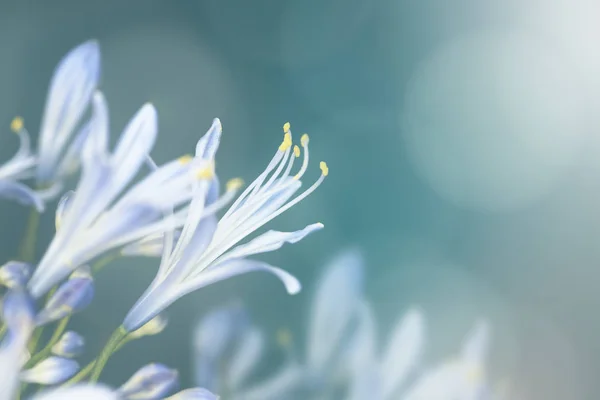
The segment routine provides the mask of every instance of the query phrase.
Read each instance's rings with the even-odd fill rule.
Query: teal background
[[[336,253],[351,245],[363,249],[367,262],[366,291],[376,311],[383,345],[386,332],[410,305],[420,305],[428,319],[427,359],[434,361],[453,352],[477,317],[488,316],[493,328],[492,378],[509,380],[514,399],[597,399],[600,361],[599,277],[600,250],[597,119],[599,62],[595,24],[587,16],[594,2],[438,0],[392,0],[228,1],[223,0],[113,1],[1,1],[0,15],[0,124],[5,126],[0,143],[0,159],[8,159],[17,145],[8,128],[12,116],[21,115],[35,138],[53,66],[70,48],[92,37],[99,41],[102,53],[102,84],[109,105],[113,141],[134,111],[149,100],[159,111],[160,135],[152,155],[160,163],[190,152],[215,116],[223,120],[224,132],[216,168],[222,180],[239,176],[250,182],[266,165],[281,140],[283,123],[290,120],[296,140],[304,132],[311,134],[311,167],[306,181],[318,178],[317,161],[328,160],[331,175],[318,191],[270,226],[287,231],[321,220],[326,230],[264,258],[296,274],[306,286],[301,294],[289,298],[275,278],[262,274],[239,277],[189,295],[169,309],[170,325],[162,335],[134,342],[112,359],[104,376],[109,384],[120,384],[142,364],[158,360],[180,369],[184,383],[191,384],[191,328],[207,310],[236,298],[245,301],[257,321],[274,340],[276,329],[289,326],[301,355],[311,293],[321,270]],[[90,309],[74,318],[74,327],[87,335],[87,360],[94,356],[153,277],[159,260],[119,259],[98,276],[96,297]],[[14,258],[27,216],[25,208],[2,200],[0,211],[0,259]],[[484,38],[477,55],[469,50],[438,56],[442,48],[467,35]],[[39,234],[38,255],[43,252],[53,233],[53,215],[47,212]],[[490,30],[503,39],[508,31],[511,44],[485,39]],[[275,342],[268,359],[278,359]]]

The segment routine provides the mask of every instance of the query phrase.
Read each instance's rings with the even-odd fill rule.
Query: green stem
[[[26,367],[32,366],[36,364],[40,361],[46,358],[50,355],[52,351],[52,347],[59,341],[68,325],[71,317],[65,317],[60,321],[55,330],[52,336],[44,348],[39,352],[30,358],[30,360],[26,363]]]
[[[24,238],[20,248],[19,255],[20,260],[27,262],[33,262],[35,258],[35,247],[38,227],[39,227],[40,218],[40,214],[33,208],[30,212],[26,229]]]
[[[124,340],[129,332],[121,325],[112,335],[107,343],[105,347],[100,354],[94,366],[90,379],[90,383],[96,383],[101,375],[103,369],[108,361],[110,357],[117,349],[122,340]]]
[[[79,382],[86,377],[91,373],[97,360],[98,359],[94,359],[82,369],[73,377],[61,385],[65,387],[70,386]],[[133,340],[131,337],[128,336],[121,340],[121,341],[117,346],[113,352],[114,355],[117,352],[126,344]]]
[[[62,384],[61,386],[65,387],[73,385],[79,382],[89,375],[93,369],[95,365],[96,361],[96,359],[92,360],[87,366],[80,370],[77,374],[67,381]]]

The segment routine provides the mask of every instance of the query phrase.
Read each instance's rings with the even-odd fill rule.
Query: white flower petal
[[[416,309],[412,309],[399,321],[393,330],[387,346],[383,353],[383,358],[381,367],[382,381],[382,394],[386,399],[393,394],[395,389],[398,389],[415,367],[419,361],[424,347],[424,337],[425,325],[422,313]]]
[[[51,82],[41,127],[39,146],[40,163],[38,169],[38,180],[42,182],[48,182],[53,180],[57,162],[72,133],[87,107],[93,91],[98,83],[100,68],[100,55],[98,44],[94,41],[88,41],[77,47],[68,53],[57,67]]]
[[[323,228],[323,224],[319,223],[315,223],[307,226],[304,229],[293,232],[283,232],[272,230],[265,233],[244,244],[235,247],[218,260],[217,263],[236,258],[243,258],[251,255],[269,252],[277,250],[287,243],[293,244],[298,242],[303,239],[308,235]]]
[[[230,360],[230,366],[227,374],[228,380],[228,387],[237,392],[246,381],[253,369],[257,367],[258,362],[264,351],[265,343],[265,338],[263,333],[257,328],[252,326],[243,332],[236,349]]]
[[[326,268],[325,273],[319,282],[311,307],[311,319],[308,337],[308,351],[307,360],[311,370],[320,371],[330,362],[334,352],[346,332],[358,309],[361,298],[363,274],[363,263],[362,256],[356,251],[352,250],[341,254],[332,261]]]
[[[116,393],[105,386],[101,385],[89,385],[84,384],[66,388],[60,388],[46,391],[34,396],[31,400],[111,400],[119,400]]]

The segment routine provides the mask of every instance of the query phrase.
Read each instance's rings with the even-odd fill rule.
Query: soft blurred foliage
[[[7,129],[12,116],[21,114],[35,139],[49,79],[55,64],[73,46],[90,38],[99,39],[103,57],[102,85],[109,104],[113,140],[140,104],[152,100],[159,112],[160,133],[153,155],[159,163],[193,151],[194,144],[216,116],[224,122],[223,142],[217,158],[217,171],[224,180],[238,175],[248,180],[260,172],[281,140],[281,125],[289,120],[295,133],[311,133],[311,157],[327,159],[332,173],[321,189],[272,225],[286,231],[320,219],[327,229],[297,245],[267,256],[268,261],[292,271],[304,282],[305,292],[289,298],[274,278],[260,273],[241,277],[195,292],[170,309],[170,326],[162,335],[138,341],[112,359],[105,376],[108,382],[119,384],[140,365],[156,360],[181,369],[183,380],[190,379],[190,335],[194,320],[234,297],[247,303],[258,323],[272,333],[284,325],[301,336],[308,317],[308,300],[321,267],[341,248],[350,244],[362,247],[368,264],[367,291],[383,328],[388,327],[411,305],[419,305],[429,318],[430,336],[427,356],[434,359],[452,349],[478,316],[488,316],[493,329],[492,375],[510,380],[514,399],[594,399],[600,388],[596,377],[600,368],[599,265],[600,143],[600,23],[600,4],[594,0],[374,0],[246,1],[188,0],[0,1],[0,123],[4,125],[0,157],[7,160],[19,143]],[[99,274],[96,297],[89,311],[73,319],[89,345],[86,354],[91,359],[153,276],[159,260],[129,259],[115,262]],[[14,258],[28,212],[23,207],[3,201],[0,210],[2,225],[1,260]],[[52,211],[44,215],[37,255],[43,251],[53,233]]]

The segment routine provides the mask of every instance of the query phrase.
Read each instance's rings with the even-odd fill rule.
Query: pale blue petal
[[[350,383],[349,393],[346,400],[380,400],[393,399],[390,397],[383,397],[382,392],[381,378],[379,374],[379,370],[376,365],[370,364],[366,364],[361,372],[355,376],[353,380]],[[447,400],[445,399],[438,399],[441,400]]]
[[[147,103],[140,109],[128,124],[124,130],[113,154],[111,158],[111,164],[115,167],[114,183],[114,190],[118,193],[126,186],[137,173],[142,165],[145,163],[146,159],[154,145],[157,134],[157,114],[153,105]]]
[[[94,294],[94,281],[87,267],[82,267],[80,270],[75,272],[67,281],[60,285],[56,291],[47,302],[44,308],[38,315],[35,322],[40,325],[63,318],[79,311],[87,307],[92,301]]]
[[[248,377],[256,367],[264,351],[265,345],[265,338],[263,333],[257,328],[252,326],[245,330],[239,340],[236,350],[230,360],[230,366],[227,374],[228,380],[228,388],[233,391],[237,392],[246,381]]]
[[[490,338],[491,334],[489,325],[487,321],[483,320],[478,322],[468,335],[463,345],[462,354],[463,359],[467,360],[474,363],[481,364],[485,362],[490,344]]]
[[[338,344],[343,340],[351,322],[355,317],[361,300],[363,276],[363,260],[361,255],[358,251],[352,250],[345,252],[338,256],[326,267],[325,272],[318,284],[312,303],[307,347],[308,353],[307,361],[312,370],[320,371],[330,363]]]
[[[308,235],[323,228],[323,224],[319,223],[315,223],[307,226],[304,229],[293,232],[283,232],[271,230],[255,238],[247,243],[237,246],[223,256],[218,262],[231,259],[242,258],[252,255],[274,251],[279,249],[286,243],[294,244],[305,238]]]
[[[55,215],[55,227],[57,231],[59,230],[65,217],[66,213],[69,209],[75,193],[74,191],[67,191],[61,198],[58,203]]]
[[[40,196],[32,189],[21,183],[9,180],[0,180],[0,197],[1,197],[16,201],[21,204],[27,206],[34,206],[38,212],[43,212],[44,208],[44,203]]]
[[[180,392],[174,395],[164,399],[165,400],[218,400],[219,398],[218,396],[207,390],[202,388],[190,388],[192,389],[187,389]]]
[[[9,288],[17,288],[24,287],[27,283],[31,275],[32,270],[32,266],[31,264],[18,261],[9,261],[0,267],[0,284]]]
[[[216,117],[213,121],[212,125],[205,135],[197,142],[196,149],[196,157],[198,157],[206,160],[210,160],[214,158],[218,149],[221,137],[222,130],[221,121]]]
[[[155,363],[144,366],[139,370],[124,384],[118,390],[119,395],[126,399],[147,400],[161,399],[177,388],[178,384],[178,375],[177,371],[160,364]]]
[[[25,382],[42,384],[45,385],[53,385],[61,383],[73,376],[79,370],[79,366],[77,362],[73,360],[65,358],[52,356],[40,362],[30,369],[21,372],[20,379]]]
[[[71,358],[75,357],[80,354],[83,350],[85,342],[83,337],[77,333],[73,331],[66,331],[62,336],[58,342],[52,347],[52,353],[57,356]]]
[[[73,387],[61,388],[50,390],[43,392],[34,396],[31,400],[108,400],[119,400],[119,399],[116,393],[105,386],[101,385],[97,385],[81,384]]]
[[[387,345],[383,353],[383,358],[381,367],[382,379],[382,393],[385,398],[389,398],[400,385],[405,382],[409,375],[417,365],[420,360],[424,346],[425,325],[424,318],[421,312],[416,309],[412,309],[398,322],[392,332]]]
[[[81,118],[87,107],[91,96],[98,82],[100,71],[100,54],[98,44],[94,41],[88,41],[70,51],[61,61],[54,73],[50,87],[40,131],[39,151],[40,159],[37,175],[40,182],[47,182],[53,179],[57,161],[77,124]]]
[[[84,130],[78,140],[81,140],[81,158],[83,165],[87,168],[94,168],[97,164],[106,162],[108,149],[109,127],[109,117],[107,104],[102,92],[96,91],[93,96],[93,112],[92,117],[87,126],[87,130]]]
[[[203,254],[213,238],[218,221],[215,215],[210,215],[200,220],[194,232],[184,250],[179,260],[170,273],[177,274],[184,274],[192,264]]]
[[[297,294],[301,289],[300,283],[295,277],[283,270],[258,261],[246,260],[232,260],[209,270],[205,270],[196,277],[179,284],[174,281],[173,276],[169,276],[163,281],[149,290],[143,295],[129,312],[123,323],[124,328],[129,331],[135,330],[157,315],[178,299],[187,294],[200,288],[238,275],[256,271],[265,271],[276,275],[284,284],[289,294]]]
[[[242,307],[236,303],[234,304],[223,307],[209,313],[199,321],[194,330],[193,337],[193,353],[194,366],[195,384],[213,390],[217,390],[221,385],[222,374],[218,372],[226,352],[231,346],[241,331],[244,331],[248,323],[248,316]]]
[[[25,291],[18,289],[10,290],[5,294],[2,303],[2,318],[7,327],[9,332],[14,336],[17,336],[21,338],[27,338],[33,329],[34,315],[34,306],[30,297]]]
[[[56,175],[58,179],[63,179],[71,175],[75,174],[80,167],[83,149],[93,128],[93,121],[91,120],[85,123],[80,129],[75,138],[69,146],[61,160],[57,169]]]
[[[182,288],[185,293],[190,292],[217,282],[250,272],[261,271],[269,272],[273,274],[281,280],[285,287],[287,292],[292,295],[299,293],[301,289],[301,285],[298,279],[283,269],[271,266],[266,263],[259,261],[244,259],[234,259],[214,266],[209,269],[202,272],[198,276],[183,283]]]
[[[349,376],[361,375],[364,371],[372,366],[377,361],[377,336],[375,320],[371,309],[365,301],[362,301],[358,311],[358,318],[354,329],[346,346],[342,345],[340,359],[334,363],[338,372],[334,377],[338,379],[345,379]],[[378,377],[379,385],[382,381]]]

